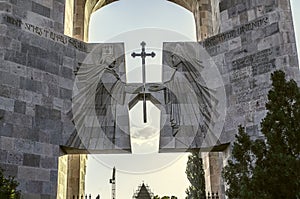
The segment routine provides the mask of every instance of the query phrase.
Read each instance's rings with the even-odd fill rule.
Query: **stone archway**
[[[74,129],[66,113],[70,110],[74,77],[79,65],[93,46],[63,35],[63,24],[66,24],[65,34],[86,41],[88,22],[91,13],[116,0],[30,0],[28,1],[1,1],[1,39],[6,42],[1,42],[0,71],[1,90],[0,123],[0,167],[5,169],[7,175],[15,176],[20,183],[23,199],[42,198],[49,198],[54,199],[57,191],[57,185],[58,157],[66,153],[61,146],[65,146]],[[288,74],[288,78],[292,78],[299,82],[299,71],[291,11],[289,1],[274,1],[267,0],[255,1],[241,0],[237,1],[227,0],[172,0],[172,2],[184,7],[194,13],[199,41],[218,33],[221,33],[205,40],[204,45],[215,61],[219,64],[228,97],[226,121],[221,138],[228,142],[233,142],[237,129],[237,124],[243,124],[246,128],[247,133],[254,138],[259,138],[261,134],[259,129],[260,121],[266,113],[264,106],[267,92],[271,85],[269,79],[271,73],[277,69],[282,69]],[[223,152],[227,158],[230,154],[230,150]],[[67,16],[64,20],[64,12],[65,2],[67,5],[65,10]],[[74,152],[80,153],[79,148],[73,148]],[[215,170],[211,170],[211,174],[215,174]],[[215,164],[216,160],[209,163]]]
[[[117,0],[67,0],[65,8],[65,34],[71,37],[87,42],[88,40],[90,19],[92,14],[96,11],[103,7],[112,3],[117,2]],[[193,13],[195,22],[197,40],[201,41],[218,33],[219,33],[219,25],[220,19],[219,4],[220,0],[167,0],[184,8]],[[206,165],[207,181],[210,182],[207,190],[219,190],[220,184],[220,171],[221,165],[215,163],[220,160],[220,153],[206,153],[202,156],[207,163]],[[215,176],[211,176],[210,166],[211,162],[214,162],[215,171]],[[214,184],[217,187],[213,187]]]
[[[106,5],[107,5],[118,0],[67,0],[65,8],[65,34],[71,37],[84,41],[88,41],[88,29],[90,18],[92,13]],[[197,40],[200,41],[208,37],[211,37],[219,32],[219,17],[220,19],[219,4],[220,0],[168,0],[174,3],[185,8],[193,13],[195,21],[197,34]]]

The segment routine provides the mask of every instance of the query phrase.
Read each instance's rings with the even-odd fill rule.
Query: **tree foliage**
[[[20,196],[20,191],[17,191],[17,187],[19,184],[14,178],[9,176],[10,177],[5,177],[1,168],[0,170],[0,198],[11,199],[18,199]]]
[[[169,197],[171,196],[167,196],[159,197],[157,194],[156,197],[155,195],[153,199],[179,199],[175,196],[173,196]]]
[[[272,83],[272,88],[268,94],[268,101],[266,105],[267,113],[266,117],[261,121],[261,131],[265,138],[264,140],[251,140],[243,128],[239,126],[239,132],[233,145],[232,155],[233,159],[229,161],[227,166],[223,169],[223,176],[226,182],[229,187],[226,192],[229,198],[250,199],[250,198],[271,199],[279,198],[284,199],[300,199],[300,150],[299,146],[300,134],[300,91],[295,81],[286,81],[284,72],[280,71],[276,71],[271,75]]]
[[[186,170],[186,174],[189,181],[191,185],[186,189],[187,199],[196,199],[194,198],[201,199],[205,199],[205,180],[203,167],[203,163],[198,151],[194,151],[189,155]]]

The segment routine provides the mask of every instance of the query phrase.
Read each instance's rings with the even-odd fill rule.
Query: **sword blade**
[[[146,97],[145,92],[144,90],[143,104],[143,113],[144,123],[147,123],[147,116],[146,101]]]
[[[145,71],[145,59],[143,56],[142,63],[142,71],[143,75],[142,73],[143,83],[143,111],[144,123],[147,123],[147,117],[146,102],[146,96],[145,92],[146,88],[145,86],[146,82]]]

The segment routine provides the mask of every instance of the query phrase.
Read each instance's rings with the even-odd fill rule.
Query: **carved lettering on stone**
[[[61,44],[67,45],[69,44],[79,50],[84,51],[86,50],[86,46],[85,46],[84,42],[82,42],[64,35],[50,30],[45,28],[34,25],[26,22],[22,22],[22,21],[16,18],[9,16],[7,16],[3,18],[7,19],[6,20],[6,22],[17,27],[19,27],[24,30],[28,31],[42,37],[53,40],[53,41],[63,43]]]
[[[204,41],[204,46],[207,48],[212,47],[221,43],[229,40],[250,31],[266,26],[269,22],[269,18],[266,16],[261,18],[260,18],[250,22],[244,25],[242,25],[234,29],[217,35],[209,38]]]
[[[273,64],[274,60],[270,60],[270,58],[273,53],[272,49],[268,49],[252,54],[242,58],[238,59],[232,61],[232,70],[233,70],[230,75],[230,78],[232,82],[236,82],[242,80],[243,80],[248,77],[259,75],[268,72],[270,72],[273,67],[274,63]]]

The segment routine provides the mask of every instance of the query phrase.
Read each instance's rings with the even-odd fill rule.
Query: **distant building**
[[[136,192],[133,196],[133,199],[151,199],[155,196],[154,195],[151,191],[148,185],[145,185],[143,182],[142,185],[139,186],[137,191]]]

